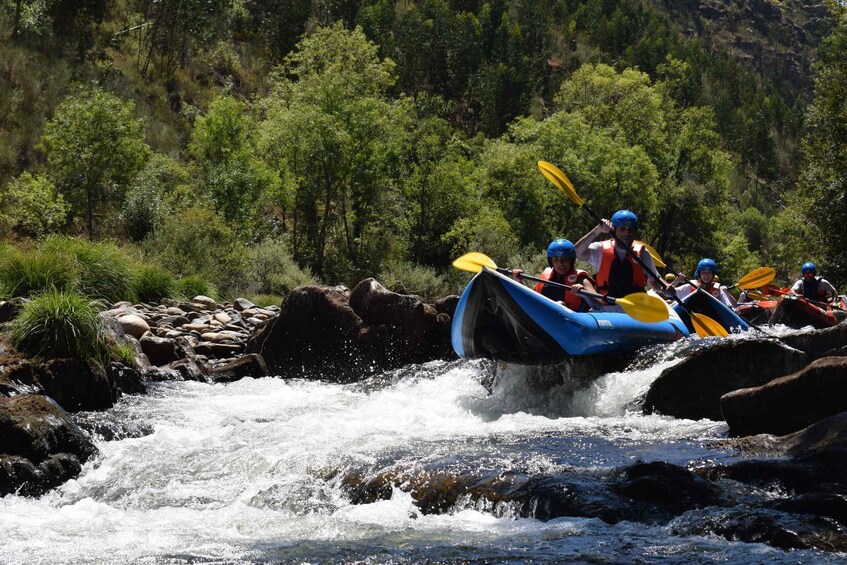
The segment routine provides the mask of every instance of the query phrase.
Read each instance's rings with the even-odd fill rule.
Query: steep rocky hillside
[[[750,70],[775,82],[789,99],[799,96],[807,97],[812,90],[811,66],[815,58],[815,49],[829,29],[827,4],[820,1],[782,0],[654,0],[657,5],[668,13],[680,26],[685,35],[702,39],[706,45],[726,50]]]

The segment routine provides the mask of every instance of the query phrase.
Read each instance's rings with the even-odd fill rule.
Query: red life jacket
[[[614,240],[607,240],[602,243],[602,258],[600,266],[596,275],[597,289],[601,294],[622,297],[634,292],[644,292],[644,288],[647,283],[647,277],[642,268],[634,258],[627,253],[623,261],[618,261]],[[634,242],[632,249],[636,255],[640,256],[644,246],[639,242]]]
[[[581,311],[583,308],[583,300],[578,294],[550,285],[545,285],[539,282],[535,286],[535,290],[553,300],[564,302],[567,307],[575,311]],[[553,282],[561,282],[568,285],[580,284],[587,279],[593,283],[589,273],[585,271],[577,269],[573,269],[560,281],[558,277],[554,277],[555,272],[553,268],[549,267],[542,272],[539,278],[548,281],[554,278]]]

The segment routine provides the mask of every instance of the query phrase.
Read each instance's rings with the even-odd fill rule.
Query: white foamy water
[[[562,518],[546,522],[497,516],[481,508],[459,508],[442,515],[423,515],[409,494],[396,489],[389,500],[352,505],[342,483],[347,473],[400,465],[405,468],[444,463],[549,474],[565,468],[604,469],[638,460],[662,459],[682,464],[699,457],[719,457],[703,445],[726,431],[722,424],[637,415],[631,405],[670,360],[649,369],[605,375],[585,389],[568,392],[522,390],[515,384],[507,395],[500,386],[491,395],[481,384],[481,370],[476,364],[432,364],[399,372],[357,386],[267,378],[213,386],[196,383],[158,384],[145,396],[125,398],[107,417],[114,422],[152,428],[148,436],[97,443],[101,454],[85,466],[80,477],[36,500],[10,495],[0,499],[0,531],[4,532],[0,563],[162,563],[369,562],[575,560],[661,560],[688,563],[694,550],[704,561],[780,560],[789,555],[767,547],[721,540],[673,538],[664,527],[622,523],[612,526],[595,519]],[[522,409],[520,395],[549,398],[542,411]]]

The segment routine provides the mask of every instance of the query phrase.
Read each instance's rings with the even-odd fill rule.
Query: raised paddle
[[[644,247],[648,251],[652,257],[655,265],[660,268],[666,268],[667,266],[656,250],[648,244],[642,241],[635,241]]]
[[[601,217],[583,201],[576,192],[572,184],[565,174],[557,167],[551,163],[544,161],[538,161],[538,166],[544,176],[578,206],[582,208],[600,224]],[[724,337],[728,336],[726,329],[716,321],[705,315],[691,312],[678,297],[672,294],[673,298],[689,316],[695,330],[700,337],[707,337],[711,336]],[[639,256],[630,248],[621,242],[613,231],[609,233],[643,269],[650,276],[662,286],[667,288],[668,286],[658,275],[646,266]]]
[[[643,293],[634,293],[622,298],[615,298],[584,290],[575,290],[571,286],[523,274],[519,274],[520,278],[542,283],[546,285],[563,288],[572,292],[621,306],[624,312],[637,321],[648,323],[662,322],[668,319],[669,315],[667,306],[660,298]],[[498,267],[490,257],[478,252],[470,252],[458,258],[453,263],[453,267],[470,272],[479,273],[485,266],[509,277],[513,273],[508,269]]]

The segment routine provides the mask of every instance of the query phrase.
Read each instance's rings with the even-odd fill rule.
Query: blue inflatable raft
[[[699,289],[680,300],[690,312],[707,316],[718,322],[729,333],[749,330],[749,324],[732,309],[706,291]],[[675,311],[684,322],[691,333],[695,331],[691,323],[689,316],[678,303],[673,306]]]
[[[533,365],[559,362],[571,357],[625,353],[646,345],[673,341],[691,334],[680,319],[672,315],[666,322],[646,323],[637,321],[625,313],[613,312],[575,312],[510,278],[484,267],[471,281],[465,289],[456,308],[452,324],[452,345],[458,355],[467,358],[485,358],[514,363]]]

